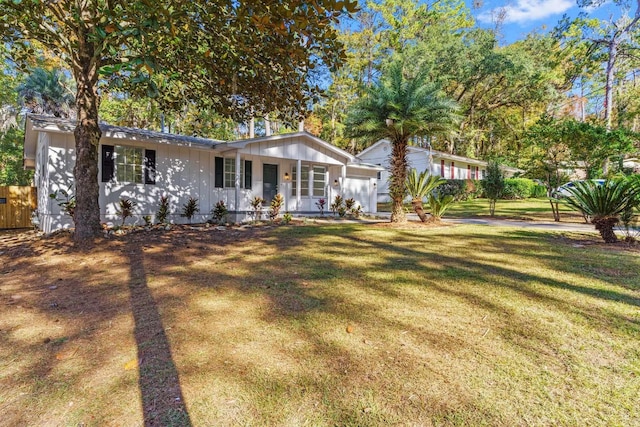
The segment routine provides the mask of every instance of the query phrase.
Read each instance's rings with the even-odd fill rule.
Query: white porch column
[[[240,190],[241,182],[240,171],[241,159],[239,150],[236,151],[235,166],[235,210],[237,213],[240,209],[239,205],[240,197]],[[237,214],[236,219],[237,221]]]
[[[301,211],[301,181],[302,183],[301,176],[301,170],[302,162],[300,158],[297,160],[296,171],[297,171],[296,176],[296,186],[297,190],[296,195],[296,207],[297,211]]]
[[[346,165],[342,165],[341,167],[341,171],[340,186],[342,195],[344,195],[344,188],[347,172],[347,167]]]

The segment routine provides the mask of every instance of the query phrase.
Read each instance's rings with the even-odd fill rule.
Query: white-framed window
[[[309,196],[309,165],[301,165],[301,187],[300,196]],[[292,172],[292,196],[297,196],[297,167],[293,165]]]
[[[326,168],[323,166],[313,166],[313,197],[325,197],[326,179]]]
[[[236,170],[236,162],[235,158],[224,158],[224,188],[235,188]],[[244,159],[240,163],[240,187],[244,189]]]
[[[116,178],[119,183],[143,183],[143,170],[144,150],[138,147],[118,146],[114,147],[115,157],[114,162],[115,166]]]

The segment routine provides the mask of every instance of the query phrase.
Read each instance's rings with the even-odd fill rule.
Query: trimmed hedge
[[[535,190],[534,189],[537,185],[533,180],[524,178],[509,178],[505,180],[505,187],[503,197],[505,199],[524,199],[532,197]]]

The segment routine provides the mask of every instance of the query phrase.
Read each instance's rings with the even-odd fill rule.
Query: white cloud
[[[493,23],[493,17],[500,13],[502,8],[505,13],[504,24],[515,23],[525,23],[544,19],[554,15],[558,15],[563,13],[575,6],[575,0],[518,0],[500,8],[496,8],[480,13],[477,18],[482,23]]]

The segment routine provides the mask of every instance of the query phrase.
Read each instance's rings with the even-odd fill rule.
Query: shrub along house
[[[487,162],[480,160],[451,154],[423,147],[409,145],[407,159],[410,167],[420,172],[427,170],[432,175],[440,176],[446,179],[467,180],[483,180],[486,175]],[[361,152],[356,156],[363,161],[380,166],[385,169],[378,174],[377,189],[377,198],[379,202],[385,202],[390,200],[388,187],[391,146],[390,140],[382,139]],[[521,171],[515,168],[503,166],[506,176],[511,176]]]
[[[102,221],[116,223],[119,200],[125,198],[135,201],[134,215],[129,221],[141,224],[145,215],[155,217],[161,196],[169,196],[171,212],[167,220],[174,223],[187,222],[181,215],[182,207],[191,196],[198,199],[200,211],[193,219],[194,223],[211,219],[211,211],[218,201],[224,201],[232,220],[241,221],[251,214],[250,202],[256,196],[264,198],[266,207],[277,192],[285,196],[282,210],[297,214],[318,214],[316,202],[323,197],[328,202],[339,194],[346,198],[354,198],[365,212],[376,213],[377,174],[383,168],[364,163],[350,154],[304,131],[282,135],[274,135],[229,142],[106,125],[101,124],[102,136],[100,143],[99,177],[100,185],[99,201]],[[24,157],[25,168],[35,169],[35,185],[38,191],[38,216],[40,227],[46,233],[73,226],[72,220],[49,195],[57,191],[73,191],[73,169],[75,158],[74,121],[51,117],[29,115],[26,122]]]

